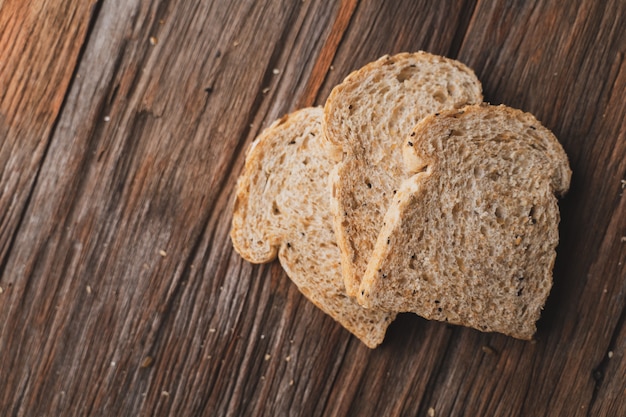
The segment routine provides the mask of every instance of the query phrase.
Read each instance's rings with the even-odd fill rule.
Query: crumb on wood
[[[150,367],[153,363],[154,361],[153,357],[149,356],[146,356],[141,363],[140,367],[142,368],[146,368]]]
[[[89,295],[90,294],[92,293],[92,289],[90,285],[87,285],[86,287],[86,291]]]
[[[161,395],[165,397],[169,397],[170,393],[167,391],[163,390],[161,393]]]
[[[216,332],[216,328],[210,328],[209,331],[209,333],[214,333]]]
[[[110,120],[110,116],[106,115],[108,116],[104,116],[104,122],[109,122]]]
[[[150,44],[153,45],[153,46],[158,44],[158,38],[154,37],[156,36],[151,36],[149,39]]]
[[[290,362],[291,358],[290,356],[286,356],[285,359],[286,362]]]
[[[268,87],[266,87],[262,89],[262,94],[267,94],[270,90],[270,88]]]
[[[626,242],[626,236],[622,236],[621,239],[620,239],[622,243]]]
[[[161,249],[159,250],[159,254],[161,257],[165,257],[167,256],[167,252],[165,250]]]
[[[430,417],[434,417],[435,415],[435,409],[432,407],[431,406],[428,410],[427,415]]]
[[[272,71],[273,74],[276,75],[280,74],[280,69],[276,68],[275,67]]]
[[[1,286],[0,288],[0,294],[4,293],[3,292],[3,288]]]
[[[265,354],[264,359],[266,361],[268,361],[271,357],[271,355],[269,354]]]
[[[237,40],[236,40],[233,42],[233,46],[236,47],[241,43]]]
[[[622,190],[626,188],[626,180],[623,179],[620,181]]]
[[[489,355],[494,355],[497,353],[495,349],[488,345],[483,345],[481,348],[481,350],[485,353]]]
[[[613,357],[614,353],[613,351],[609,351],[607,354],[608,358],[611,359]]]

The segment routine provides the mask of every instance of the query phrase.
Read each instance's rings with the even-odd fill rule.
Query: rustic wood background
[[[626,416],[626,63],[626,4],[623,0],[527,1],[222,0],[194,2],[179,0],[0,0],[0,414],[4,416],[353,416]],[[299,107],[323,103],[333,86],[353,70],[382,55],[421,49],[459,59],[474,69],[483,83],[486,100],[528,110],[554,131],[568,153],[574,173],[571,191],[561,202],[562,218],[554,285],[534,344],[402,315],[390,327],[385,341],[376,351],[367,348],[302,297],[276,263],[254,267],[234,253],[229,239],[230,203],[247,144],[271,121]]]

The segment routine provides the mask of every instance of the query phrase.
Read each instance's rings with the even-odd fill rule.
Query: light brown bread
[[[424,317],[506,334],[520,339],[531,339],[536,329],[535,324],[551,289],[558,234],[559,212],[556,196],[568,191],[571,174],[566,154],[555,136],[530,114],[503,106],[480,105],[429,116],[417,125],[404,144],[404,162],[413,175],[402,184],[392,201],[360,288],[359,301],[369,307],[414,312]]]
[[[356,336],[371,349],[382,342],[389,323],[395,318],[395,314],[373,309],[365,309],[358,304],[355,299],[347,296],[341,275],[340,256],[332,226],[329,203],[328,174],[334,164],[323,147],[321,126],[322,108],[307,108],[285,116],[271,125],[253,143],[247,154],[244,170],[238,182],[234,207],[231,237],[234,247],[242,257],[253,263],[269,262],[277,256],[287,274],[305,296]]]
[[[334,227],[341,252],[344,281],[349,295],[356,295],[368,262],[390,200],[407,174],[402,163],[401,149],[403,141],[418,121],[429,114],[447,109],[453,109],[482,101],[481,85],[472,70],[456,61],[423,52],[416,52],[383,57],[351,74],[332,91],[324,107],[324,133],[334,159],[339,162],[331,174],[332,194],[331,206],[333,214]]]

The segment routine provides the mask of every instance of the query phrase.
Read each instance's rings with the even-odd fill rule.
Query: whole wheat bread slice
[[[418,124],[404,144],[404,162],[413,175],[402,184],[392,201],[360,288],[359,301],[369,307],[415,312],[424,317],[506,334],[520,339],[530,339],[534,335],[538,318],[550,291],[558,237],[559,212],[556,196],[568,191],[571,175],[567,157],[556,137],[530,114],[503,106],[480,105],[430,116]]]
[[[383,57],[350,74],[342,83],[333,89],[324,107],[324,133],[334,159],[339,162],[331,174],[332,194],[331,204],[335,231],[342,256],[343,277],[349,295],[356,295],[390,200],[407,174],[402,163],[401,145],[412,128],[424,117],[432,113],[482,102],[481,85],[472,70],[459,62],[423,52],[416,52]]]
[[[355,299],[347,296],[341,275],[340,256],[332,226],[329,204],[328,176],[333,164],[323,146],[321,124],[322,108],[306,108],[283,117],[261,133],[249,149],[243,172],[238,181],[232,222],[231,237],[235,249],[244,258],[253,263],[269,262],[277,256],[286,273],[304,295],[317,306],[332,317],[372,349],[382,342],[389,323],[395,318],[395,314],[373,309],[365,309],[358,304]]]

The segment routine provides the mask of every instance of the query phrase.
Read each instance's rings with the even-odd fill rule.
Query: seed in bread
[[[552,286],[552,273],[558,241],[559,211],[556,198],[568,191],[571,175],[567,157],[556,137],[530,114],[504,106],[479,105],[429,116],[419,123],[405,142],[403,153],[406,168],[413,175],[403,182],[391,203],[360,288],[359,301],[368,307],[413,312],[423,317],[505,334],[522,339],[532,339],[538,318]]]
[[[371,348],[381,343],[389,324],[396,314],[374,309],[365,309],[346,294],[340,267],[341,258],[332,227],[329,204],[328,176],[333,164],[323,146],[321,124],[322,108],[306,108],[290,114],[275,122],[255,140],[248,152],[243,172],[239,179],[237,186],[231,233],[231,239],[236,250],[244,258],[253,263],[269,262],[277,256],[286,273],[306,297],[341,324]]]
[[[353,296],[357,294],[361,278],[371,257],[373,247],[382,225],[383,217],[394,194],[407,174],[402,163],[402,144],[413,127],[426,115],[448,109],[454,109],[482,101],[482,87],[472,70],[457,61],[423,52],[416,52],[383,57],[350,74],[342,83],[333,89],[324,107],[324,132],[331,154],[338,164],[331,174],[332,191],[331,202],[334,226],[342,256],[343,277],[348,294]]]

